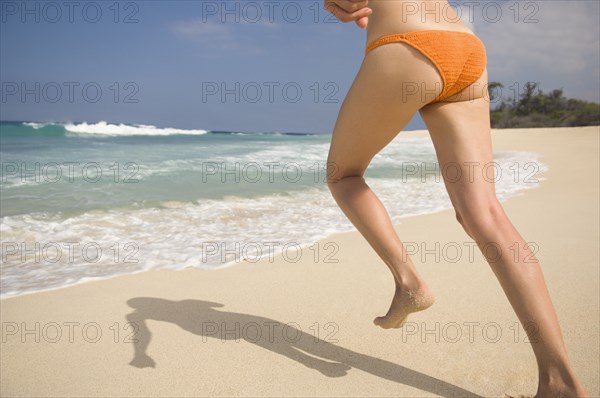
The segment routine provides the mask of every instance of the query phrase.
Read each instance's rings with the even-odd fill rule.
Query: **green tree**
[[[492,128],[539,127],[581,126],[600,125],[600,105],[596,103],[574,99],[565,98],[562,89],[555,89],[548,93],[543,93],[538,83],[528,82],[524,86],[518,101],[509,102],[502,99],[500,103],[491,110],[490,117]],[[488,93],[492,102],[498,99],[497,90],[504,87],[500,82],[491,82],[488,86]]]

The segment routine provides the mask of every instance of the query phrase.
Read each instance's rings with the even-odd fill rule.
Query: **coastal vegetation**
[[[492,128],[520,128],[543,127],[567,127],[600,125],[600,104],[577,99],[567,98],[563,95],[563,89],[555,89],[545,94],[540,88],[538,83],[529,82],[525,84],[518,98],[512,99],[501,98],[499,94],[504,86],[497,82],[490,82],[488,89],[492,106],[490,115]]]

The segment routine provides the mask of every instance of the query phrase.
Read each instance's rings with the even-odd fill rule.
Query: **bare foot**
[[[577,398],[581,397],[585,398],[589,397],[588,393],[579,381],[570,379],[569,383],[559,382],[539,383],[538,390],[534,398]]]
[[[434,303],[435,299],[433,294],[425,282],[421,282],[415,287],[410,288],[396,283],[396,289],[391,306],[387,314],[382,317],[378,317],[373,320],[374,324],[385,329],[394,328],[399,328],[403,326],[409,314],[415,312],[424,310],[428,308]]]

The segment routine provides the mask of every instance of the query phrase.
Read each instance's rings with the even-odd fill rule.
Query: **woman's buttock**
[[[419,55],[412,53],[410,58],[426,59],[439,74],[439,79],[428,81],[413,81],[420,88],[415,92],[424,98],[424,103],[461,101],[481,97],[477,90],[482,91],[487,81],[485,46],[461,20],[446,0],[434,1],[371,0],[369,6],[373,9],[373,13],[369,18],[366,54],[393,43],[401,43],[418,51]],[[417,61],[405,59],[392,63],[402,65],[402,69],[417,71],[412,67],[418,67]],[[425,100],[425,93],[437,92],[435,97]],[[434,88],[441,81],[441,91]],[[388,55],[381,54],[391,61],[388,50]]]

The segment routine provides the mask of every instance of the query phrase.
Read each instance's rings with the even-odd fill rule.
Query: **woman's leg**
[[[419,94],[404,98],[405,86],[411,82],[430,82],[428,89],[435,91],[428,96],[429,101],[441,91],[441,80],[435,69],[424,56],[412,48],[402,43],[395,43],[383,46],[372,51],[365,58],[340,111],[334,130],[328,158],[328,187],[341,209],[390,269],[396,282],[396,290],[391,307],[386,316],[375,318],[374,323],[384,328],[399,327],[409,313],[425,309],[433,303],[433,295],[427,285],[418,274],[395,231],[385,208],[362,177],[373,157],[393,139],[423,105],[423,99]]]
[[[515,312],[527,333],[536,356],[539,372],[539,385],[536,397],[563,397],[588,396],[574,373],[568,359],[557,317],[550,298],[539,263],[527,246],[524,240],[509,220],[497,198],[492,176],[483,177],[484,165],[491,165],[493,161],[489,117],[489,102],[482,97],[468,101],[431,104],[421,110],[421,114],[430,132],[447,189],[459,221],[481,249],[493,247],[499,250],[482,250],[483,254],[489,256],[488,261]],[[462,177],[457,177],[457,167],[462,171]],[[484,88],[485,75],[478,87]]]

